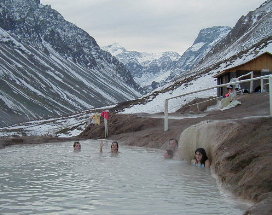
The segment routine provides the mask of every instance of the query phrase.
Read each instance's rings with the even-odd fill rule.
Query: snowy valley
[[[29,0],[25,1],[19,0],[14,1],[8,0],[0,3],[0,72],[1,78],[0,83],[1,87],[0,96],[0,126],[8,125],[24,121],[54,117],[70,114],[87,109],[109,105],[136,98],[140,96],[139,86],[135,83],[129,71],[114,57],[109,53],[101,50],[94,39],[84,31],[73,24],[68,22],[56,11],[49,6],[40,4],[39,1]]]
[[[82,111],[90,108],[95,112],[95,108],[119,103],[123,101],[133,100],[124,104],[120,113],[156,113],[164,111],[164,100],[170,97],[216,85],[216,80],[212,77],[221,71],[244,63],[265,52],[272,52],[272,34],[271,30],[272,14],[272,1],[267,1],[257,9],[240,18],[233,28],[225,27],[213,27],[201,30],[194,43],[182,56],[174,52],[168,52],[160,54],[143,53],[134,51],[128,51],[123,47],[116,44],[103,48],[112,54],[101,50],[92,39],[93,49],[79,56],[76,50],[72,56],[65,54],[65,49],[59,50],[61,44],[54,44],[52,40],[44,39],[39,43],[25,43],[26,38],[18,38],[15,33],[17,30],[2,27],[0,40],[2,53],[1,58],[1,87],[5,87],[0,93],[1,98],[0,102],[2,121],[9,119],[20,117],[24,120],[28,120],[53,116],[54,119],[35,121],[19,125],[1,128],[1,136],[14,135],[20,135],[24,132],[28,135],[42,135],[73,136],[77,135],[83,130],[92,111]],[[169,105],[170,112],[174,112],[183,105],[199,97],[205,98],[216,95],[215,89],[172,101]],[[153,91],[141,97],[133,78],[139,84]],[[65,35],[49,33],[53,38]],[[64,114],[70,114],[67,118],[58,118]],[[80,44],[81,49],[86,51],[84,44]],[[33,62],[37,62],[38,67],[33,67]],[[47,9],[37,4],[37,8]],[[40,48],[47,50],[43,53]],[[77,115],[70,115],[76,111]],[[68,44],[65,48],[71,48]],[[16,122],[15,118],[12,122]]]

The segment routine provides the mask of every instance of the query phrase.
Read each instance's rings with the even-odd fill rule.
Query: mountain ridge
[[[6,0],[0,3],[0,60],[1,64],[0,71],[1,78],[0,103],[0,108],[2,113],[0,119],[0,125],[7,125],[27,120],[40,119],[46,117],[54,117],[96,107],[106,106],[127,100],[134,99],[140,96],[139,87],[134,81],[130,73],[121,62],[109,53],[101,50],[94,38],[86,32],[67,21],[56,11],[49,6],[40,5],[40,1],[30,0],[16,0],[14,1]]]
[[[104,50],[108,51],[119,59],[127,68],[132,74],[136,82],[149,91],[156,89],[156,88],[172,81],[180,75],[193,68],[212,47],[220,40],[226,36],[229,32],[231,28],[227,26],[215,26],[210,28],[201,29],[199,33],[192,46],[190,47],[181,55],[176,52],[171,52],[171,51],[160,53],[149,53],[134,51],[129,51],[117,43],[102,47]]]

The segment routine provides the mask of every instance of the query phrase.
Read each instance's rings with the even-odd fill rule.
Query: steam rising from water
[[[109,147],[104,150],[103,154],[99,154],[99,141],[82,141],[82,152],[73,152],[71,142],[50,144],[16,146],[8,147],[0,151],[1,164],[0,169],[0,182],[1,186],[0,199],[0,214],[81,214],[104,215],[111,214],[136,215],[165,214],[170,215],[193,214],[242,214],[243,206],[224,197],[218,190],[215,179],[211,177],[210,170],[193,167],[182,161],[164,160],[162,151],[134,147],[132,148],[121,146],[121,153],[115,157],[111,155]]]

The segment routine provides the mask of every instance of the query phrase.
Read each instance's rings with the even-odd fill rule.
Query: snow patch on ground
[[[135,82],[144,87],[144,86],[148,86],[152,84],[153,81],[158,82],[158,83],[162,81],[167,79],[170,76],[171,72],[172,71],[168,71],[166,72],[161,72],[155,75],[153,74],[147,74],[147,73],[142,75],[140,78],[136,77],[134,78]]]
[[[216,80],[211,76],[215,75],[215,72],[213,72],[205,75],[189,83],[182,84],[181,86],[170,92],[167,92],[159,95],[151,101],[146,104],[144,104],[136,105],[130,108],[126,108],[122,113],[126,114],[139,113],[155,113],[164,112],[164,105],[165,99],[187,93],[203,89],[214,86],[216,86]],[[196,98],[207,98],[211,96],[216,96],[216,89],[206,91],[197,93],[185,96],[170,100],[169,103],[169,113],[174,112],[180,108],[182,106]]]
[[[86,127],[90,123],[90,119],[94,113],[100,113],[104,110],[110,109],[115,106],[113,105],[110,106],[106,106],[98,109],[93,109],[74,114],[73,115],[54,118],[43,120],[36,120],[11,126],[0,128],[0,137],[15,136],[44,136],[65,137],[71,137],[78,136]]]

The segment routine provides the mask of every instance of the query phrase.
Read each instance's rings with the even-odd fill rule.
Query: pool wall
[[[272,122],[271,117],[257,118],[250,118],[237,120],[205,121],[201,122],[186,129],[181,133],[179,141],[179,158],[189,161],[193,158],[195,149],[201,147],[206,149],[208,156],[212,163],[211,167],[217,175],[220,182],[226,188],[239,197],[253,202],[258,203],[246,212],[252,214],[272,214],[272,173],[271,168],[272,158],[271,154],[272,150]]]

